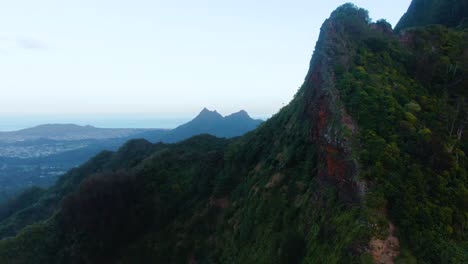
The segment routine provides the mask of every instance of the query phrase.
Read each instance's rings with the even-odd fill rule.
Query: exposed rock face
[[[310,71],[307,76],[304,84],[307,88],[306,101],[306,112],[314,125],[312,133],[313,138],[319,147],[319,177],[327,182],[337,186],[339,190],[339,196],[345,200],[350,201],[359,201],[362,196],[365,189],[365,184],[356,180],[358,169],[357,162],[352,158],[350,137],[356,133],[357,129],[352,118],[346,112],[340,101],[339,91],[335,88],[335,78],[333,65],[345,62],[349,59],[348,57],[346,43],[337,41],[339,37],[333,21],[329,20],[324,23],[314,57],[311,63]],[[332,50],[341,50],[343,53],[337,54]]]

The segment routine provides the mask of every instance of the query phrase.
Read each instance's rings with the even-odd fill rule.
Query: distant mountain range
[[[62,140],[71,141],[82,140],[123,139],[143,138],[153,142],[158,142],[173,143],[200,134],[210,134],[219,137],[229,138],[243,135],[247,132],[254,129],[264,121],[253,119],[243,110],[224,117],[215,110],[211,111],[205,107],[194,119],[173,129],[159,129],[155,128],[151,129],[125,128],[98,128],[91,125],[81,126],[74,124],[45,124],[16,131],[4,132],[0,132],[0,143],[16,143],[24,141],[39,141],[43,142],[49,140],[61,141]]]
[[[120,129],[98,128],[91,126],[81,126],[73,124],[47,124],[12,132],[0,132],[0,201],[9,198],[17,192],[29,186],[38,186],[45,187],[54,183],[58,177],[70,169],[80,165],[103,150],[115,151],[128,140],[142,138],[152,142],[174,143],[201,134],[209,134],[219,137],[229,138],[242,135],[251,130],[255,129],[262,121],[252,119],[244,110],[224,117],[217,112],[204,108],[193,120],[174,129],[134,129],[124,128]]]
[[[211,111],[206,108],[204,108],[194,119],[186,123],[164,133],[154,133],[154,131],[150,131],[142,133],[139,136],[153,142],[157,142],[172,143],[187,139],[193,136],[201,134],[208,134],[223,138],[228,138],[240,136],[258,127],[263,121],[251,118],[246,111],[243,110],[224,117],[215,110]]]

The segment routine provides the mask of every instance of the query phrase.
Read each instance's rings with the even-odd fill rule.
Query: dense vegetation
[[[468,45],[468,35],[466,31],[456,30],[439,25],[412,29],[399,36],[387,34],[388,25],[382,20],[374,25],[380,30],[369,30],[363,17],[360,26],[356,18],[353,27],[362,27],[361,34],[344,36],[350,48],[351,60],[347,65],[337,65],[336,76],[341,96],[346,108],[358,123],[360,131],[355,140],[355,146],[361,165],[361,176],[373,186],[367,198],[375,210],[389,209],[391,219],[399,228],[399,236],[421,261],[433,263],[461,263],[468,260],[467,241],[467,172],[467,136],[464,130],[468,120],[467,90],[468,60],[466,49]]]
[[[80,168],[71,171],[49,190],[32,190],[0,213],[0,233],[2,237],[17,235],[0,241],[0,263],[371,263],[380,259],[369,242],[395,235],[399,240],[397,263],[464,263],[468,261],[467,229],[468,225],[467,154],[468,140],[464,130],[467,122],[467,94],[468,33],[462,29],[436,25],[408,29],[397,35],[384,19],[371,24],[366,10],[347,4],[338,8],[324,24],[306,80],[291,103],[257,129],[240,138],[228,140],[203,135],[175,144],[152,144],[144,140],[130,141],[115,153],[104,152]]]
[[[294,258],[298,264],[301,260],[327,262],[352,259],[358,261],[360,254],[353,248],[358,240],[366,241],[364,226],[355,219],[362,217],[356,206],[342,203],[331,186],[322,186],[318,192],[321,183],[314,180],[316,171],[315,154],[316,150],[311,143],[310,125],[303,112],[304,105],[297,98],[294,103],[284,109],[269,122],[263,125],[255,132],[232,142],[207,136],[197,137],[175,145],[153,145],[143,142],[131,142],[114,154],[104,153],[97,157],[78,173],[64,178],[57,186],[61,193],[71,193],[61,203],[61,210],[46,221],[32,225],[20,232],[16,238],[9,238],[0,242],[0,261],[7,262],[13,259],[22,263],[104,263],[108,262],[145,263],[156,261],[164,263],[184,263],[189,259],[210,263],[231,262],[291,263]],[[81,180],[80,188],[73,192],[66,188],[72,188]],[[80,175],[90,175],[83,180]],[[330,222],[337,226],[326,226]]]
[[[215,111],[203,109],[197,117],[190,121],[173,129],[105,129],[88,126],[84,127],[73,125],[42,125],[28,129],[16,131],[0,133],[0,204],[6,203],[12,198],[29,187],[34,186],[45,188],[52,186],[60,176],[69,170],[83,164],[97,154],[104,150],[114,151],[131,139],[142,138],[152,142],[158,142],[173,143],[182,141],[196,135],[205,134],[228,138],[241,136],[259,126],[264,121],[253,119],[244,110],[224,117]]]
[[[401,19],[395,28],[398,31],[405,28],[423,26],[434,24],[440,24],[451,27],[464,26],[465,28],[468,24],[468,1],[464,0],[413,0],[406,14]]]
[[[34,186],[45,188],[52,186],[57,180],[61,176],[69,170],[83,164],[100,152],[104,150],[115,150],[129,139],[91,139],[70,141],[66,140],[40,140],[24,141],[13,143],[0,143],[0,149],[4,147],[10,149],[19,146],[19,148],[40,149],[44,149],[66,146],[81,145],[79,148],[45,156],[35,157],[0,157],[0,204],[4,203],[29,187]]]

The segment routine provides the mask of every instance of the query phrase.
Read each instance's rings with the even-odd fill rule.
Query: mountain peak
[[[208,112],[213,112],[211,111],[205,107],[204,107],[201,112],[201,113]]]
[[[234,115],[244,115],[249,116],[247,112],[245,110],[241,110],[235,113],[232,114]]]
[[[203,108],[201,112],[197,115],[195,119],[221,119],[224,117],[216,111],[217,110],[211,111],[205,107],[206,108]]]
[[[201,110],[200,114],[201,113],[217,113],[217,111],[215,110],[212,111],[205,107]]]
[[[246,118],[250,119],[251,118],[248,113],[244,110],[240,110],[240,111],[233,113],[230,115],[226,116],[226,118],[233,117],[242,118]]]

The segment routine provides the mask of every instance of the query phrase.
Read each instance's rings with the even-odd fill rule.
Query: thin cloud
[[[48,46],[43,42],[37,39],[29,37],[11,36],[0,36],[0,52],[7,53],[10,51],[19,50],[44,50],[48,49]]]
[[[47,45],[39,40],[31,38],[23,38],[21,37],[16,39],[16,43],[19,48],[33,50],[42,50],[47,49]]]

